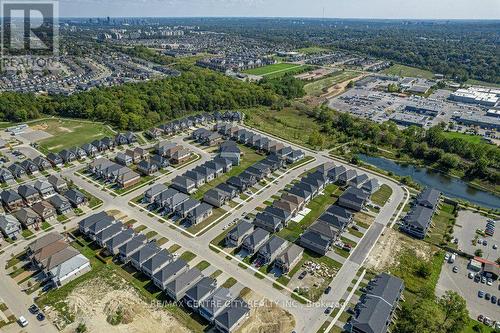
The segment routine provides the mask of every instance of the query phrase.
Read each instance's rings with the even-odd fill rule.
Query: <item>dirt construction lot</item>
[[[432,250],[428,244],[424,242],[414,240],[392,229],[386,229],[383,234],[379,239],[371,254],[367,259],[365,266],[378,272],[386,270],[397,265],[396,259],[398,258],[401,253],[407,249],[413,249],[420,258],[430,259],[432,252]]]
[[[245,300],[252,304],[259,305],[252,307],[249,318],[240,328],[237,332],[240,333],[287,333],[292,332],[295,326],[295,321],[292,315],[274,303],[264,299],[253,293]]]
[[[58,304],[75,318],[73,323],[65,327],[63,331],[69,333],[75,331],[79,324],[84,323],[88,332],[166,332],[179,333],[190,332],[174,318],[165,311],[145,302],[135,290],[119,277],[115,275],[113,283],[98,277],[84,282],[75,288],[67,297],[64,305]],[[49,318],[56,322],[61,322],[58,317],[65,315],[55,311],[46,311]]]

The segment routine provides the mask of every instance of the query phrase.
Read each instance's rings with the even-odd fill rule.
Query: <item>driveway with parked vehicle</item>
[[[480,249],[482,253],[482,257],[494,262],[500,257],[500,252],[499,248],[500,244],[500,230],[496,230],[496,223],[500,228],[500,224],[489,218],[468,210],[461,210],[458,214],[456,224],[454,228],[454,237],[458,239],[458,249],[471,255],[475,255],[476,251]]]

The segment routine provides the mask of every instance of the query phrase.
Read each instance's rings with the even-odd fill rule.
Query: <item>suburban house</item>
[[[338,185],[344,186],[348,185],[350,181],[357,177],[357,173],[355,170],[351,169],[347,169],[345,172],[339,175],[337,181],[340,184]]]
[[[242,249],[243,249],[250,255],[251,255],[255,254],[258,250],[269,238],[270,233],[261,228],[255,228],[255,230],[244,239],[242,245]]]
[[[70,163],[76,160],[77,158],[76,154],[69,150],[65,149],[60,152],[59,151],[59,156],[60,156],[64,163]]]
[[[6,214],[8,215],[0,215],[0,230],[5,237],[8,238],[15,240],[19,235],[21,232],[21,225],[19,221],[14,217],[12,215]]]
[[[246,237],[247,237],[252,233],[254,229],[254,225],[245,221],[240,221],[236,226],[229,231],[225,238],[225,247],[238,247],[242,244]]]
[[[321,255],[326,255],[330,249],[333,243],[334,239],[323,234],[319,232],[308,229],[300,237],[299,242],[301,246],[312,251]]]
[[[50,153],[46,155],[47,160],[50,162],[53,167],[61,167],[63,164],[64,163],[62,158],[60,156],[53,153]]]
[[[10,182],[14,182],[14,178],[13,174],[9,170],[5,168],[1,168],[0,171],[0,181],[4,183]]]
[[[123,167],[124,172],[117,177],[116,180],[116,184],[121,188],[128,188],[140,182],[141,177],[139,174],[132,170],[127,167]]]
[[[353,213],[347,209],[343,207],[339,206],[335,204],[329,207],[326,212],[333,215],[341,217],[348,220],[350,224],[352,222],[353,218]]]
[[[347,228],[351,221],[349,219],[336,215],[331,214],[328,212],[323,213],[317,220],[326,222],[337,229],[340,233],[344,232]]]
[[[49,161],[43,157],[42,156],[38,156],[33,159],[33,163],[37,166],[40,171],[47,170],[51,168],[51,165]]]
[[[110,227],[114,224],[115,220],[113,217],[107,215],[103,218],[98,220],[94,223],[89,226],[86,235],[92,240],[96,240],[96,236],[102,232],[104,230]]]
[[[305,182],[303,180],[293,186],[295,187],[311,193],[312,198],[316,197],[319,193],[319,187],[316,186]]]
[[[74,147],[69,149],[69,151],[75,155],[77,159],[81,160],[86,158],[87,156],[87,154],[85,150],[79,147]]]
[[[375,193],[381,187],[380,183],[377,179],[373,178],[370,179],[370,180],[364,183],[361,187],[361,189],[370,194],[370,195]]]
[[[277,201],[276,200],[273,204],[273,207],[277,208],[290,214],[291,218],[292,217],[296,216],[299,211],[297,205],[289,201],[287,201],[282,199]]]
[[[50,175],[47,179],[48,182],[54,187],[55,191],[61,194],[68,190],[68,186],[66,181],[60,177],[55,175]]]
[[[223,192],[217,189],[213,188],[212,188],[204,194],[203,200],[208,203],[214,206],[218,207],[222,207],[229,199],[227,195]]]
[[[214,323],[216,328],[219,332],[226,333],[232,333],[236,331],[245,320],[249,318],[250,314],[250,308],[247,303],[240,298],[237,298],[232,302],[215,318]]]
[[[133,165],[133,160],[131,156],[121,152],[118,152],[116,156],[115,157],[115,161],[120,164],[126,166],[130,166],[132,163]]]
[[[347,324],[348,331],[355,333],[387,333],[396,309],[404,289],[404,284],[403,280],[399,278],[386,273],[382,273],[369,282],[365,288],[366,291],[360,298],[354,309],[354,314]]]
[[[182,259],[178,259],[168,264],[155,273],[152,278],[153,282],[157,287],[163,291],[165,291],[167,284],[168,284],[175,279],[180,275],[181,275],[189,269],[187,262]]]
[[[333,167],[327,171],[329,172],[327,173],[328,177],[332,183],[336,183],[339,179],[340,175],[344,174],[347,170],[348,169],[344,166],[343,165],[339,166]]]
[[[81,220],[78,225],[79,226],[79,230],[82,234],[86,235],[89,231],[89,228],[93,225],[100,220],[107,218],[111,218],[104,212],[101,212],[94,214],[87,217]]]
[[[401,231],[419,239],[424,239],[430,226],[432,222],[432,218],[434,214],[434,210],[430,208],[418,205],[413,207],[411,211],[404,217],[402,225],[400,227]]]
[[[158,170],[158,166],[150,161],[148,160],[141,160],[138,164],[137,166],[137,170],[144,175],[147,176],[151,175],[157,172]]]
[[[155,206],[159,208],[164,208],[169,206],[171,202],[173,197],[178,193],[180,192],[175,189],[171,188],[167,188],[167,189],[161,192],[155,196]]]
[[[59,287],[90,271],[91,269],[90,261],[76,250],[71,247],[67,247],[51,256],[46,265],[44,265],[43,270],[48,279],[50,279],[54,286]]]
[[[150,162],[156,165],[158,169],[159,170],[167,168],[170,164],[168,160],[168,159],[156,154],[154,154],[150,156]]]
[[[31,205],[42,200],[42,198],[39,193],[33,186],[24,184],[18,187],[18,193],[23,199],[27,205]]]
[[[55,208],[57,213],[60,214],[65,214],[71,211],[72,207],[70,202],[64,197],[58,194],[53,195],[55,196],[51,196],[48,200],[53,207]]]
[[[338,202],[339,205],[344,207],[358,212],[362,210],[369,197],[369,194],[358,188],[350,187],[339,197]]]
[[[150,204],[154,203],[157,196],[164,191],[168,189],[167,185],[161,184],[155,184],[147,190],[145,192],[143,201]]]
[[[301,150],[293,150],[292,153],[286,156],[286,162],[290,164],[292,164],[297,162],[303,159],[305,156],[304,152]]]
[[[125,154],[131,157],[133,162],[133,163],[137,163],[146,157],[149,153],[147,150],[139,147],[137,147],[133,149],[127,149],[125,152]]]
[[[188,290],[185,295],[183,299],[183,304],[194,310],[198,309],[200,305],[205,300],[216,290],[217,286],[217,282],[214,278],[208,277],[203,277],[199,282]]]
[[[27,174],[32,174],[30,175],[36,174],[39,172],[39,168],[38,167],[34,162],[29,159],[26,159],[20,163],[21,167],[25,170]]]
[[[260,247],[257,253],[257,259],[260,263],[262,265],[268,264],[273,262],[280,254],[282,254],[289,245],[289,242],[275,235],[274,235],[261,247]]]
[[[154,243],[147,243],[137,251],[130,256],[130,261],[133,267],[140,271],[141,270],[144,263],[155,255],[162,250]]]
[[[226,141],[225,143],[221,144],[219,151],[219,156],[226,159],[230,160],[234,166],[236,166],[240,164],[241,160],[241,151],[240,149],[234,141]]]
[[[14,163],[7,167],[7,168],[11,173],[14,177],[14,178],[18,179],[26,175],[26,172],[23,167],[19,166],[21,165],[17,163]]]
[[[237,189],[234,187],[225,183],[221,183],[214,188],[222,192],[230,199],[231,199],[235,198],[238,194],[238,189]]]
[[[146,244],[147,240],[146,236],[142,234],[140,234],[135,236],[130,240],[120,247],[118,251],[120,260],[124,263],[128,263],[129,262],[132,255],[136,252],[140,250]]]
[[[215,317],[221,313],[225,308],[227,303],[231,302],[235,298],[231,292],[228,288],[220,287],[215,290],[213,294],[202,302],[199,306],[199,314],[208,321],[210,322],[214,321]]]
[[[142,264],[142,271],[145,275],[149,277],[153,277],[157,272],[170,263],[173,262],[174,258],[172,254],[170,254],[166,249],[162,249]]]
[[[38,192],[43,199],[47,199],[52,196],[56,194],[56,192],[54,188],[49,182],[41,180],[38,180],[34,183],[34,187]]]
[[[213,207],[210,205],[205,203],[201,203],[187,213],[186,219],[191,225],[195,225],[205,220],[211,216],[213,212]]]
[[[106,242],[105,246],[107,250],[111,255],[115,255],[119,254],[119,248],[125,244],[129,241],[132,240],[135,234],[133,230],[134,229],[123,229],[123,230],[113,237]]]
[[[176,176],[172,181],[172,187],[184,193],[189,194],[194,193],[196,190],[196,186],[195,182],[191,179],[184,176]]]
[[[175,210],[175,211],[177,215],[183,219],[187,217],[190,212],[200,205],[200,203],[197,199],[190,198],[178,205]]]
[[[45,201],[40,201],[42,202],[38,202],[31,206],[32,209],[41,217],[43,221],[47,221],[56,218],[56,210],[49,202]]]
[[[226,182],[228,184],[233,187],[237,188],[240,193],[246,191],[247,187],[248,189],[248,184],[240,177],[232,176],[234,177],[230,177]]]
[[[227,161],[227,160],[219,158],[217,162],[215,160],[206,162],[203,165],[203,167],[214,170],[215,175],[215,179],[216,178],[222,175],[223,173],[228,171],[225,167],[226,165],[225,161]],[[229,171],[232,165],[233,164],[229,162]]]
[[[172,154],[176,151],[181,149],[182,147],[177,145],[177,144],[172,142],[162,141],[155,145],[155,150],[157,154],[163,157],[171,158]]]
[[[288,189],[288,194],[291,195],[296,196],[302,199],[304,203],[304,205],[307,205],[312,198],[312,193],[296,186],[293,186],[289,191]]]
[[[173,164],[180,164],[185,162],[189,159],[191,155],[191,151],[187,149],[183,148],[181,148],[181,149],[173,153],[171,158]]]
[[[267,231],[271,233],[274,233],[280,231],[284,226],[282,220],[273,215],[270,214],[265,212],[260,212],[258,213],[257,213],[253,222],[254,225]]]
[[[162,129],[158,128],[152,128],[148,130],[147,129],[146,134],[147,136],[152,139],[157,139],[161,137],[161,136],[164,132]]]
[[[435,210],[439,203],[441,192],[437,191],[436,189],[430,188],[426,188],[419,194],[416,200],[416,204],[422,206]]]
[[[100,247],[105,247],[106,243],[111,239],[119,234],[123,229],[123,225],[121,222],[117,221],[116,222],[107,228],[106,228],[97,234],[95,236],[95,240]]]
[[[292,269],[294,268],[297,263],[301,260],[303,253],[304,249],[296,244],[291,244],[287,249],[276,258],[274,262],[274,266],[278,269],[284,274],[288,273]]]
[[[303,197],[297,196],[289,193],[285,193],[281,198],[281,201],[284,202],[289,202],[293,205],[297,206],[297,208],[298,212],[302,211],[305,205],[305,201]]]
[[[1,192],[1,198],[3,203],[7,210],[12,211],[14,211],[25,206],[25,204],[21,196],[15,191],[11,189],[9,189]]]
[[[204,277],[201,272],[198,268],[194,267],[186,271],[178,276],[172,281],[166,284],[165,289],[166,294],[172,299],[177,301],[183,298],[188,289],[189,289],[193,286]]]
[[[365,182],[369,180],[369,179],[368,175],[364,174],[361,174],[359,175],[350,181],[349,182],[348,184],[349,186],[361,188],[361,187]]]
[[[64,193],[64,195],[69,201],[72,205],[72,206],[76,208],[81,207],[81,206],[86,204],[87,200],[84,194],[79,191],[80,190],[74,189],[70,189]]]
[[[287,226],[292,216],[290,212],[274,206],[267,206],[264,211],[266,213],[274,216],[278,218],[282,222],[283,226]]]
[[[179,206],[190,198],[189,196],[183,193],[179,192],[176,192],[171,198],[167,204],[168,205],[164,208],[168,213],[172,213],[176,211],[177,207]]]
[[[206,181],[206,179],[204,175],[196,171],[192,170],[191,170],[184,173],[184,177],[185,177],[193,181],[195,185],[196,188],[198,188],[204,185]]]
[[[82,145],[82,147],[81,147],[86,153],[88,157],[93,157],[97,155],[99,151],[95,146],[90,143],[85,143],[87,144]]]
[[[42,221],[42,218],[29,207],[25,207],[20,209],[13,214],[26,229],[31,228],[38,229]]]
[[[120,133],[115,136],[115,141],[116,145],[132,144],[133,143],[137,141],[136,137],[135,136],[132,132],[128,132],[126,133]]]

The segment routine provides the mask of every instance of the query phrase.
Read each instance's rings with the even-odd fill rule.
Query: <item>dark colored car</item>
[[[491,303],[496,304],[497,302],[497,297],[496,296],[492,296],[491,299]]]
[[[333,308],[330,306],[325,309],[325,314],[330,314]]]
[[[303,271],[299,276],[298,279],[301,280],[307,275],[307,271]]]
[[[38,321],[43,321],[45,318],[44,314],[40,312],[39,312],[36,317]]]
[[[331,291],[332,287],[331,289],[331,286],[329,286],[325,289],[324,293],[327,294]]]
[[[484,297],[486,300],[490,300],[491,299],[491,295],[488,293],[486,293]]]
[[[39,312],[39,308],[34,304],[30,306],[28,310],[29,310],[29,312],[33,314],[37,314]]]

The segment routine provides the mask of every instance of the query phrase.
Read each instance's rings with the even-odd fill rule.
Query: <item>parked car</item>
[[[490,293],[486,293],[484,296],[484,297],[486,300],[490,300],[491,298],[491,294]]]
[[[481,279],[481,283],[484,283],[482,284],[486,283],[486,277],[482,276]]]
[[[491,278],[487,278],[487,280],[486,284],[489,286],[491,286],[493,282]]]
[[[36,306],[38,305],[32,304],[28,309],[30,313],[35,314],[37,314],[39,312],[39,308]]]
[[[498,249],[498,245],[496,244],[494,244],[493,247],[493,249],[496,249],[494,250]]]
[[[497,297],[496,296],[492,296],[491,299],[491,303],[496,304],[497,302]]]
[[[18,322],[21,327],[26,327],[28,325],[28,321],[24,316],[20,316],[18,319]]]
[[[45,318],[44,314],[40,312],[39,312],[36,317],[38,321],[43,321]]]
[[[327,307],[325,310],[325,314],[330,314],[333,309],[331,306]]]
[[[303,271],[298,277],[299,280],[301,280],[307,275],[307,271]]]
[[[476,274],[474,277],[474,281],[478,283],[479,282],[481,278],[479,274]]]
[[[468,273],[468,278],[470,279],[474,279],[474,274],[471,272]]]
[[[479,290],[478,292],[478,296],[479,298],[483,298],[484,296],[484,291]]]
[[[477,319],[479,322],[482,322],[484,318],[485,317],[481,314],[480,314]]]
[[[454,266],[452,270],[455,274],[456,273],[458,272],[458,267],[456,266]]]
[[[331,289],[331,286],[329,286],[325,289],[324,293],[327,294],[331,291],[332,287]]]

